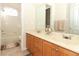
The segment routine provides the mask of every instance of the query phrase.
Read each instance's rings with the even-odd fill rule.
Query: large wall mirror
[[[79,17],[78,16],[79,16],[79,4],[75,4],[75,3],[66,3],[64,4],[64,3],[55,3],[54,5],[50,5],[51,6],[50,9],[51,9],[50,15],[49,15],[49,12],[48,11],[49,9],[47,9],[48,15],[46,16],[47,19],[46,20],[48,23],[45,24],[48,25],[48,23],[50,24],[53,24],[53,26],[52,25],[50,25],[52,28],[54,28],[54,31],[56,31],[56,32],[65,32],[65,33],[76,34],[79,35]],[[48,18],[50,16],[49,20]],[[54,14],[52,15],[52,14]],[[52,14],[51,14],[52,13]],[[50,23],[49,22],[50,22]]]
[[[71,3],[54,3],[50,4],[38,4],[34,7],[36,7],[36,28],[39,30],[43,30],[48,26],[52,28],[53,30],[51,31],[61,32],[70,33],[71,34],[75,34],[79,35],[79,4]]]

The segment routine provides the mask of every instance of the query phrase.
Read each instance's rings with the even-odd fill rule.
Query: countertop
[[[68,34],[60,32],[52,32],[49,34],[47,34],[43,31],[39,33],[38,33],[35,31],[28,31],[30,32],[26,32],[40,38],[47,41],[58,45],[65,48],[73,51],[74,52],[79,53],[79,35],[72,34]],[[66,36],[70,35],[71,37],[71,39],[66,39],[62,36],[64,35],[68,35]]]

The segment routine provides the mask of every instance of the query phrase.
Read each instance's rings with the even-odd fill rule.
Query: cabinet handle
[[[57,51],[58,51],[58,49],[54,49]]]

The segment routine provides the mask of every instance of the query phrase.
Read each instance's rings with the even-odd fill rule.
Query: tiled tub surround
[[[79,35],[69,34],[58,32],[53,32],[49,34],[47,34],[44,32],[37,33],[36,31],[29,31],[28,33],[35,36],[47,41],[58,45],[65,48],[77,53],[79,53]],[[71,36],[71,39],[66,39],[62,36],[64,35]]]

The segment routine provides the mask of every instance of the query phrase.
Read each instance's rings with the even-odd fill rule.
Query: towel
[[[56,20],[55,23],[55,30],[58,31],[64,31],[65,20]]]

